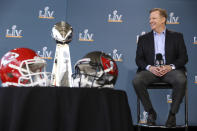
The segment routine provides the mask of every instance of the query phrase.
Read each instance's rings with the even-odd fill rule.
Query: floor
[[[181,131],[187,131],[186,128],[165,128],[151,127],[142,127],[140,128],[142,129],[138,130],[138,127],[136,126],[134,126],[134,131]],[[188,131],[190,131],[194,129],[195,130],[197,130],[197,126],[189,126],[188,129]]]

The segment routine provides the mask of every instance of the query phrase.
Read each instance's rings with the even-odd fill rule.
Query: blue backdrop
[[[70,43],[70,47],[72,66],[79,59],[89,52],[97,50],[103,51],[111,55],[117,62],[119,70],[119,76],[115,88],[118,89],[125,90],[127,93],[134,124],[136,124],[136,95],[132,86],[132,80],[136,72],[135,55],[137,44],[137,40],[140,35],[150,31],[149,22],[149,10],[153,8],[165,8],[169,14],[167,28],[173,30],[183,33],[189,57],[189,61],[187,65],[188,73],[189,108],[189,125],[197,125],[197,111],[196,113],[197,105],[195,101],[197,98],[196,91],[197,73],[196,68],[197,62],[195,61],[197,48],[197,19],[196,15],[197,9],[197,0],[136,0],[102,0],[98,1],[94,0],[60,0],[56,1],[52,0],[36,0],[32,1],[22,0],[1,0],[0,5],[1,10],[0,14],[1,18],[0,25],[0,55],[1,57],[8,51],[14,48],[21,47],[27,47],[34,50],[48,62],[47,70],[51,72],[52,68],[53,59],[55,52],[55,42],[51,36],[51,29],[54,24],[62,20],[66,21],[74,28],[74,34],[72,42]],[[150,91],[150,95],[153,102],[153,105],[158,113],[158,118],[157,123],[162,124],[166,121],[170,104],[167,96],[171,94],[171,90],[159,90],[155,91]],[[184,124],[184,109],[183,103],[179,112],[177,115],[177,124]]]

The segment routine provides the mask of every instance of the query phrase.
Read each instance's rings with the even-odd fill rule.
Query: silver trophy
[[[56,49],[53,66],[52,73],[52,79],[51,81],[53,86],[59,86],[72,87],[73,84],[72,79],[72,71],[70,53],[69,46],[69,42],[71,42],[72,38],[73,29],[72,28],[69,24],[63,21],[62,21],[55,24],[52,29],[52,36],[56,41]]]

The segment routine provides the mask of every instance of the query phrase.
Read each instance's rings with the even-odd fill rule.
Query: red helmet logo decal
[[[14,60],[20,55],[18,54],[13,52],[9,52],[5,54],[2,58],[1,63],[1,67],[3,65],[4,66],[8,64]]]

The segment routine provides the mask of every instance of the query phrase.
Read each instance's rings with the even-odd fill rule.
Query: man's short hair
[[[167,11],[165,9],[159,8],[154,8],[150,10],[149,13],[156,12],[154,11],[159,11],[160,15],[160,16],[165,17],[166,21],[165,22],[166,25],[168,14],[167,16]]]

